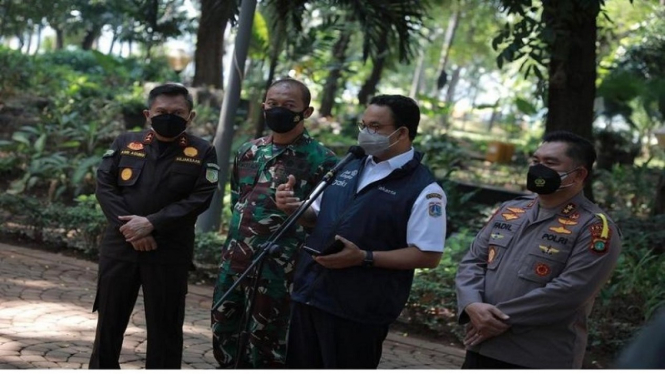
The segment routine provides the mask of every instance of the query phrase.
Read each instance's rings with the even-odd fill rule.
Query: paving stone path
[[[95,293],[97,265],[93,262],[81,260],[53,253],[9,245],[0,243],[0,369],[86,369],[91,352],[96,324],[96,313],[91,312]],[[458,369],[462,364],[464,352],[460,349],[391,332],[385,342],[380,369]],[[216,364],[212,352],[209,326],[210,288],[191,284],[187,298],[184,338],[183,369],[214,369]],[[146,333],[142,297],[140,296],[126,332],[120,364],[123,369],[144,369],[146,346]]]

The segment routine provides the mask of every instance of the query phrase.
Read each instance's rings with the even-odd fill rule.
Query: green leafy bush
[[[409,299],[400,319],[402,321],[419,326],[423,326],[436,333],[446,333],[450,331],[457,332],[457,306],[456,301],[455,278],[457,271],[457,266],[468,250],[471,243],[475,237],[475,233],[464,229],[448,237],[446,247],[439,265],[433,269],[416,269]]]
[[[205,232],[207,233],[197,232],[196,234],[194,246],[194,261],[197,266],[203,268],[216,270],[221,258],[221,253],[225,238],[221,235],[215,232]]]

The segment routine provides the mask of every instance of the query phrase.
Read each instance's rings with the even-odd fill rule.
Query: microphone
[[[341,160],[329,171],[328,171],[321,180],[326,182],[333,178],[341,169],[345,167],[348,163],[357,158],[361,158],[365,156],[365,150],[359,146],[355,145],[350,147],[346,156]]]
[[[327,187],[331,179],[344,167],[353,160],[357,158],[361,158],[365,156],[365,150],[361,147],[356,145],[350,147],[346,156],[341,160],[329,171],[324,175],[320,182],[310,194],[305,201],[310,203],[305,205],[305,208],[310,205],[313,200]]]

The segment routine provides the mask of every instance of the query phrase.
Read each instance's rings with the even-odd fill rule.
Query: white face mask
[[[391,144],[390,141],[390,137],[400,129],[396,130],[389,135],[377,134],[370,134],[365,128],[359,132],[358,137],[358,145],[362,147],[365,151],[365,153],[374,156],[378,155],[382,153],[387,150],[399,141],[399,140]]]

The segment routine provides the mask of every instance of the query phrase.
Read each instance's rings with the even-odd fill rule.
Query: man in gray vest
[[[621,249],[621,238],[617,227],[601,209],[586,198],[582,192],[596,157],[593,145],[587,140],[568,132],[560,131],[546,134],[541,145],[533,155],[527,177],[527,186],[536,196],[505,202],[479,233],[459,266],[456,280],[459,322],[466,325],[465,345],[468,349],[463,368],[474,369],[497,368],[581,368],[587,341],[587,320],[598,292],[611,275]]]

